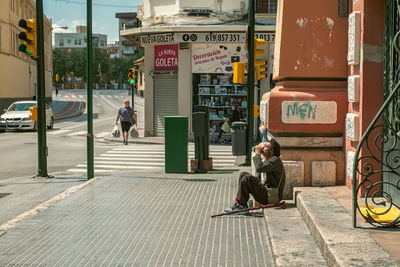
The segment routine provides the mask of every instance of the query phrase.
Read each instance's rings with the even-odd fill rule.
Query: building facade
[[[76,33],[55,33],[54,36],[55,41],[54,44],[54,48],[62,48],[67,50],[70,49],[86,49],[87,45],[87,39],[86,26],[76,26]],[[93,46],[103,49],[107,49],[107,35],[101,34],[92,34],[92,42]]]
[[[195,105],[207,105],[210,109],[211,128],[224,121],[224,117],[229,117],[232,111],[231,104],[238,104],[241,115],[241,119],[245,121],[247,104],[246,93],[246,86],[232,84],[233,63],[237,61],[246,62],[248,55],[246,45],[247,1],[227,1],[223,0],[215,1],[188,1],[178,0],[167,3],[160,1],[146,1],[138,7],[138,17],[141,21],[142,27],[136,29],[124,30],[120,34],[137,45],[143,46],[145,51],[144,63],[145,109],[145,136],[164,136],[164,116],[183,115],[191,117]],[[256,13],[256,37],[266,39],[266,44],[264,48],[270,72],[272,69],[275,32],[276,1],[257,1],[259,8]],[[263,79],[260,84],[261,94],[256,94],[256,98],[270,89],[270,79]],[[273,13],[263,13],[268,9]]]
[[[137,17],[137,13],[135,12],[127,12],[125,13],[116,13],[115,17],[119,19],[119,32],[120,34],[122,30],[123,31],[140,27],[140,22],[138,18]],[[138,49],[133,43],[126,38],[120,35],[119,33],[119,48],[118,55],[121,56],[125,57],[132,56],[136,53],[137,53]]]
[[[1,86],[0,84],[0,109],[1,113],[11,103],[18,100],[32,99],[36,96],[37,80],[37,71],[36,62],[32,59],[23,55],[23,53],[18,51],[18,47],[23,42],[18,38],[18,34],[24,30],[18,26],[19,19],[36,19],[36,13],[35,0],[5,0],[0,2],[0,63],[2,70],[0,73]],[[44,20],[45,82],[45,95],[47,100],[51,99],[52,95],[52,33],[51,20],[45,17]]]

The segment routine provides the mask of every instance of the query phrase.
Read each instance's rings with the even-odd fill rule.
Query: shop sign
[[[195,43],[246,43],[246,33],[244,32],[197,32],[195,33],[175,33],[175,38],[176,42]],[[271,43],[275,42],[275,32],[256,32],[254,36],[258,39],[264,39],[267,43]]]
[[[171,70],[178,70],[178,44],[172,44],[168,45],[158,45],[154,46],[154,70],[158,71]]]
[[[245,44],[241,43],[234,44],[192,44],[192,73],[233,73],[233,63],[238,61],[243,62],[247,62],[247,51],[245,48]]]
[[[144,45],[154,44],[171,43],[176,43],[174,33],[164,33],[162,34],[158,34],[142,35],[141,38],[141,44]]]
[[[151,34],[141,35],[141,44],[144,45],[158,44],[181,43],[246,43],[246,32],[201,32],[189,33],[176,32],[174,33]],[[255,38],[260,39],[264,39],[268,43],[275,43],[275,32],[255,32]]]

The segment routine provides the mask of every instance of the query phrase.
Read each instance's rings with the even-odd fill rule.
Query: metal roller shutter
[[[178,78],[176,74],[172,75],[168,73],[169,74],[155,74],[154,79],[154,136],[164,136],[164,116],[175,116],[179,115],[178,112]]]

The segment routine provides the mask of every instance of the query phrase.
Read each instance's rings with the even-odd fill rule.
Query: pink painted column
[[[384,30],[384,17],[385,1],[373,1],[359,0],[354,2],[352,12],[350,15],[349,33],[355,36],[356,41],[349,40],[349,58],[357,60],[349,60],[350,69],[349,78],[349,100],[346,127],[345,152],[346,150],[346,185],[351,188],[352,186],[352,177],[354,153],[361,138],[383,103],[383,62]],[[372,182],[376,182],[380,178],[376,177]],[[365,155],[366,151],[361,151],[361,155]]]
[[[345,119],[348,108],[347,93],[347,79],[348,75],[347,52],[348,18],[338,16],[338,0],[298,0],[294,1],[286,0],[280,0],[277,21],[273,78],[277,80],[276,87],[262,97],[261,108],[261,117],[271,134],[281,143],[283,159],[294,161],[303,166],[303,179],[294,178],[297,185],[311,186],[344,184],[344,161],[343,140],[345,132]]]

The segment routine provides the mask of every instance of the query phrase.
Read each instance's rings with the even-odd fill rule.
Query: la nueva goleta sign
[[[168,45],[158,45],[154,46],[154,69],[155,71],[159,71],[178,70],[178,44],[172,44]]]

